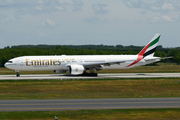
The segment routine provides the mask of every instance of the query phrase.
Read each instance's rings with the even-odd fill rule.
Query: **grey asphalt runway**
[[[31,100],[0,100],[0,111],[53,111],[72,110],[92,109],[135,109],[154,108],[180,108],[180,98],[128,98],[119,98],[121,99],[115,98],[116,99],[111,98],[113,99],[55,99]]]
[[[180,78],[180,73],[109,73],[105,74],[98,74],[98,76],[97,77],[87,76],[75,76],[60,74],[35,74],[21,75],[20,77],[16,77],[16,75],[0,75],[0,80],[21,80],[32,79],[30,80],[36,79],[40,80],[45,79],[92,79],[97,78],[95,79],[111,78]]]

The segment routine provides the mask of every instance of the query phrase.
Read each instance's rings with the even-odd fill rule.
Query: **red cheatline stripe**
[[[125,67],[129,67],[139,62],[141,60],[137,60],[135,61],[131,64]]]
[[[145,52],[151,43],[150,42],[147,46],[146,45],[142,51],[141,49],[141,51],[138,55],[139,57],[139,55],[143,56]]]
[[[143,48],[143,50],[141,50],[141,51],[138,55],[138,56],[137,60],[130,64],[131,65],[129,65],[125,67],[129,67],[137,63],[143,59],[143,56],[145,52],[151,43],[148,44],[148,45]]]

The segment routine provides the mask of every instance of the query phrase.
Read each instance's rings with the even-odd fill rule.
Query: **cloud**
[[[11,21],[9,17],[6,15],[0,13],[0,23],[4,23],[2,24],[6,23],[9,23]]]
[[[97,4],[92,4],[92,8],[95,12],[97,14],[102,14],[102,15],[110,13],[109,12],[109,11],[104,8],[108,6],[105,4],[99,4],[95,5]]]
[[[107,23],[107,20],[105,19],[102,20],[96,17],[91,17],[93,18],[87,17],[83,20],[86,22],[91,23]]]
[[[172,23],[179,22],[179,15],[180,5],[180,1],[178,0],[121,0],[127,7],[132,8],[138,8],[142,10],[141,14],[146,15],[148,14],[148,11],[155,13],[156,13],[156,16],[149,18],[148,17],[147,23],[153,24],[156,23]]]
[[[81,0],[72,0],[73,2],[72,7],[73,5],[73,11],[77,12],[83,10],[81,9],[84,4]]]
[[[90,23],[99,22],[101,20],[96,17],[89,18],[87,17],[83,20]]]
[[[174,10],[174,8],[172,4],[167,2],[166,2],[162,5],[162,9],[167,10]]]
[[[1,0],[0,3],[0,9],[3,10],[8,10],[13,9],[15,11],[16,15],[33,14],[49,13],[61,11],[66,11],[68,6],[72,6],[73,7],[73,11],[76,12],[81,11],[82,6],[84,5],[82,1],[80,0]]]
[[[144,10],[148,10],[154,12],[160,12],[162,13],[167,12],[165,13],[176,10],[180,10],[180,1],[178,0],[122,0],[123,3],[127,6],[131,8],[142,8]]]
[[[146,14],[148,12],[146,11],[142,11],[141,14]]]
[[[148,23],[152,23],[150,24],[157,23],[167,23],[178,22],[180,20],[180,16],[179,15],[173,16],[161,15],[163,16],[158,16],[151,18],[153,19],[148,20]]]
[[[39,29],[50,28],[54,28],[60,26],[59,24],[55,24],[57,23],[50,21],[52,20],[47,19],[45,20],[44,20],[38,24],[36,28]]]

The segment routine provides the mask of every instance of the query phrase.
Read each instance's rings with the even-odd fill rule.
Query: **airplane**
[[[65,55],[45,56],[23,56],[14,58],[5,63],[5,67],[13,70],[16,72],[16,76],[18,77],[20,76],[19,71],[36,71],[53,70],[55,74],[56,73],[64,73],[68,71],[70,75],[77,75],[98,76],[98,74],[94,72],[97,71],[105,69],[126,69],[144,65],[160,61],[162,59],[166,59],[171,57],[162,58],[160,57],[154,57],[154,54],[158,44],[161,35],[159,34],[155,34],[155,35],[145,47],[136,55]],[[89,69],[90,73],[85,72]]]

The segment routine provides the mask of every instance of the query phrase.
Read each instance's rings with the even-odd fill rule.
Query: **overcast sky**
[[[0,48],[3,48],[7,46],[18,45],[31,44],[35,45],[40,44],[63,45],[75,45],[94,44],[115,45],[119,44],[124,45],[135,45],[142,46],[148,43],[151,38],[157,33],[161,33],[161,38],[159,44],[165,47],[180,47],[180,0],[0,0]]]

